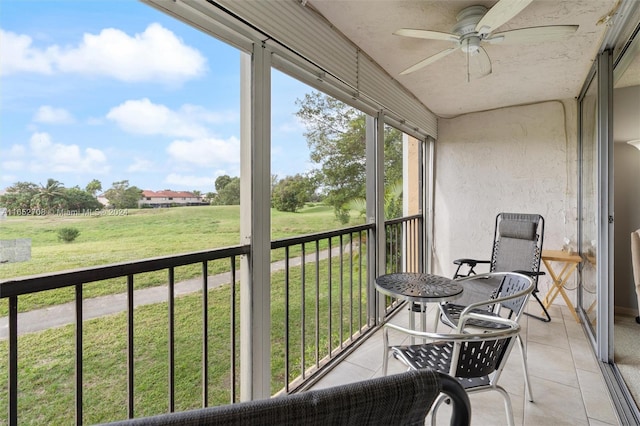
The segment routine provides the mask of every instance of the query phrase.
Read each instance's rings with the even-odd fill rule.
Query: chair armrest
[[[496,272],[474,276],[459,279],[458,281],[462,283],[468,281],[472,282],[476,280],[489,278],[492,277],[503,276],[503,279],[509,275],[515,276],[516,274],[529,281],[529,284],[525,289],[507,296],[498,297],[469,304],[460,312],[460,318],[466,317],[470,317],[472,311],[482,307],[499,304],[505,301],[519,298],[531,293],[535,290],[535,284],[533,278],[529,275],[516,272],[507,273],[503,272]],[[459,324],[460,328],[464,324]]]
[[[453,261],[454,264],[459,265],[464,265],[475,266],[478,264],[488,264],[491,262],[488,260],[480,260],[464,258],[460,258],[462,259],[457,259]]]
[[[458,265],[455,272],[453,276],[454,279],[467,276],[476,275],[476,271],[473,269],[479,264],[490,264],[491,262],[487,260],[479,260],[473,259],[464,258],[460,259],[457,259],[452,262],[457,265]],[[468,268],[467,274],[461,274],[460,271],[465,264]]]
[[[383,324],[383,340],[385,348],[388,347],[388,329],[390,328],[399,331],[408,335],[424,339],[428,339],[434,341],[443,341],[448,342],[467,341],[475,337],[482,338],[486,336],[486,331],[470,332],[436,333],[409,329],[405,327],[390,323]],[[483,314],[474,312],[467,312],[463,318],[461,315],[460,330],[464,328],[466,321],[472,319],[489,321],[499,323],[508,327],[498,332],[507,334],[514,330],[518,332],[520,328],[519,324],[508,318]]]
[[[388,330],[389,328],[403,333],[414,337],[418,337],[423,339],[436,340],[445,340],[460,339],[465,337],[465,334],[449,333],[440,333],[430,332],[415,330],[394,324],[390,323],[385,323],[383,326],[383,336],[385,341],[388,341]]]
[[[547,274],[543,271],[533,272],[534,271],[517,270],[512,272],[518,273],[532,277],[536,277],[544,275],[546,275]]]

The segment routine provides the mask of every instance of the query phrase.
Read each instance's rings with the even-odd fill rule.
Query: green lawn
[[[84,267],[108,264],[237,245],[240,241],[239,206],[204,206],[200,207],[181,207],[165,209],[151,209],[129,210],[127,216],[45,216],[19,217],[13,216],[0,223],[0,239],[31,238],[32,243],[31,261],[0,265],[0,279],[47,273]],[[342,227],[333,214],[332,208],[321,205],[312,205],[296,213],[288,213],[272,210],[272,239],[315,233]],[[71,301],[73,297],[73,289],[63,289],[44,293],[22,296],[19,301],[19,312],[41,308]],[[85,286],[84,297],[95,297],[124,291],[124,279],[101,282]],[[159,285],[166,283],[166,271],[136,275],[135,284],[136,289]],[[63,227],[76,227],[80,232],[79,238],[70,243],[59,241],[56,230]],[[175,274],[178,281],[198,276],[201,272],[198,265],[181,269]],[[210,273],[218,273],[228,269],[228,265],[222,261],[210,265]],[[0,305],[0,316],[7,315],[7,304],[4,300]]]
[[[10,218],[0,224],[0,239],[32,238],[32,261],[0,266],[1,277],[6,278],[234,245],[239,241],[239,207],[193,207],[151,210],[135,210],[122,217],[48,217]],[[342,266],[337,258],[321,261],[317,274],[315,265],[306,265],[303,281],[301,267],[290,268],[288,313],[289,335],[286,335],[285,273],[277,272],[272,275],[271,307],[272,323],[272,393],[314,365],[366,324],[366,255],[357,256],[353,264],[346,255]],[[74,417],[74,327],[70,325],[19,337],[19,424],[72,424]],[[127,364],[126,315],[122,313],[84,322],[83,339],[84,423],[95,423],[126,418],[126,368]],[[165,413],[168,409],[167,382],[168,360],[167,326],[167,303],[135,308],[135,417]],[[176,334],[176,410],[201,407],[202,321],[201,292],[176,298],[175,314]],[[231,378],[230,285],[224,285],[209,292],[209,405],[218,405],[230,402]],[[272,212],[272,239],[309,234],[343,227],[335,220],[331,207],[310,206],[299,213]],[[62,289],[18,298],[21,311],[73,300],[73,290]],[[126,291],[126,278],[86,284],[83,289],[84,297]],[[136,275],[136,288],[166,283],[166,271]],[[80,230],[80,236],[72,244],[57,241],[56,228],[73,225]],[[7,383],[8,341],[0,341],[0,382]],[[201,275],[200,266],[176,268],[176,280]],[[229,261],[209,262],[209,274],[224,270]],[[0,388],[0,409],[7,408],[7,386]],[[3,299],[0,313],[6,316],[7,302]],[[276,250],[271,257],[281,259],[283,250]],[[289,359],[289,376],[285,375],[285,357]],[[238,289],[236,295],[236,315],[239,322]],[[309,244],[307,254],[312,253],[316,246]],[[332,247],[340,246],[337,238],[332,241]],[[290,340],[288,354],[285,345],[286,337]],[[328,246],[325,240],[319,250]]]
[[[32,242],[32,258],[29,262],[9,264],[3,264],[0,268],[0,279],[51,272],[76,268],[149,258],[157,256],[191,252],[240,244],[239,206],[205,206],[201,207],[180,207],[164,209],[129,209],[127,216],[33,216],[27,217],[11,216],[0,224],[0,239],[30,238]],[[297,213],[288,213],[272,210],[272,240],[289,236],[302,235],[341,227],[329,206],[308,206]],[[73,243],[65,243],[57,239],[57,230],[63,227],[76,227],[81,233]]]
[[[342,266],[337,258],[321,261],[317,273],[314,265],[306,265],[303,281],[301,267],[291,268],[289,276],[289,377],[285,376],[286,332],[285,273],[277,272],[272,275],[271,307],[272,323],[271,339],[272,369],[272,393],[276,392],[341,344],[366,323],[366,256],[360,256],[352,263],[346,256]],[[19,424],[72,424],[74,417],[74,327],[70,325],[19,337]],[[126,315],[122,313],[85,322],[83,337],[84,359],[84,422],[88,424],[126,418],[126,364]],[[166,302],[137,308],[134,316],[135,356],[135,417],[164,413],[168,410],[168,346],[167,335],[168,311]],[[201,292],[176,298],[175,314],[176,334],[176,411],[201,407],[202,321]],[[228,284],[209,292],[209,405],[219,405],[230,402],[231,339],[230,320],[231,292]],[[0,383],[7,381],[7,341],[0,341]],[[7,387],[0,387],[0,407],[7,407]],[[236,291],[236,315],[239,316],[238,295]]]

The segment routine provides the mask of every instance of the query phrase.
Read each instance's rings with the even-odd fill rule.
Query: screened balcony
[[[259,398],[377,376],[381,359],[379,328],[384,320],[405,322],[406,306],[377,296],[372,284],[374,277],[393,270],[417,270],[450,276],[452,260],[461,256],[487,257],[494,217],[499,211],[536,212],[546,218],[545,249],[571,249],[585,256],[584,265],[567,285],[571,302],[579,308],[579,324],[561,301],[552,307],[550,324],[523,317],[536,403],[525,402],[518,363],[511,363],[505,377],[514,402],[517,424],[631,424],[639,418],[632,395],[615,369],[613,342],[614,313],[629,316],[637,311],[627,278],[614,278],[629,275],[628,262],[613,259],[612,232],[614,122],[612,118],[614,88],[628,90],[624,71],[636,69],[625,54],[637,52],[638,5],[635,1],[563,2],[532,1],[530,13],[519,24],[542,25],[549,17],[570,25],[581,19],[577,35],[546,51],[547,44],[495,55],[492,79],[452,82],[460,66],[399,77],[401,68],[425,56],[421,46],[399,45],[391,35],[400,17],[455,19],[454,2],[393,2],[392,6],[361,10],[361,2],[299,1],[256,2],[188,0],[143,2],[239,51],[241,226],[238,246],[88,268],[78,271],[2,280],[0,295],[10,309],[6,322],[6,371],[0,367],[0,378],[8,384],[0,393],[8,408],[8,424],[19,424],[37,405],[36,421],[90,423]],[[270,233],[270,183],[273,146],[271,122],[274,78],[279,72],[348,104],[366,116],[366,224],[315,235],[272,240]],[[43,334],[26,333],[19,305],[29,294],[63,286],[74,294],[70,324],[44,346],[68,352],[66,364],[53,366],[45,350],[32,359],[24,357]],[[406,201],[403,216],[396,224],[384,215],[384,138],[386,125],[403,132]],[[125,296],[119,322],[106,324],[114,339],[99,341],[90,333],[101,327],[86,305],[83,289],[90,282],[119,279]],[[135,286],[140,274],[155,273],[167,282],[162,302],[136,308]],[[477,424],[502,424],[502,414],[495,401],[483,396],[472,401]],[[616,143],[619,176],[634,176],[637,152],[629,145]],[[84,371],[94,371],[111,351],[116,354],[120,377],[87,376]],[[179,297],[182,268],[200,271],[195,294]],[[116,413],[102,402],[102,387],[116,388]],[[229,280],[213,289],[208,277],[223,269]],[[65,400],[65,413],[45,411],[60,397]],[[137,309],[158,316],[150,322],[138,322]],[[153,354],[159,358],[152,371],[140,369]],[[186,338],[184,324],[195,325],[197,339]],[[616,229],[631,226],[632,220],[619,218]],[[161,337],[160,344],[144,341],[151,333]],[[543,294],[551,285],[547,277],[540,282]],[[624,204],[614,209],[638,216]],[[283,268],[272,273],[273,262],[282,262]],[[415,219],[417,228],[404,228]]]
[[[7,401],[10,424],[38,421],[89,424],[239,402],[245,372],[240,358],[242,309],[238,268],[238,258],[248,255],[248,247],[237,247],[161,258],[3,282],[1,295],[9,301],[8,335],[9,360]],[[270,388],[273,395],[326,387],[376,377],[381,374],[382,340],[379,318],[407,326],[408,311],[407,304],[372,293],[367,279],[370,226],[360,226],[333,232],[272,241],[272,251],[271,342]],[[603,397],[604,382],[583,330],[565,306],[551,308],[552,323],[545,323],[524,315],[522,325],[530,366],[535,403],[525,400],[522,369],[517,357],[510,361],[501,380],[512,397],[516,424],[555,423],[560,419],[570,424],[617,424],[611,400]],[[418,237],[422,225],[419,215],[387,222],[386,233],[387,272],[422,270],[418,261],[423,243]],[[76,296],[67,313],[57,312],[66,340],[46,329],[52,309],[17,314],[19,299],[30,294],[65,287],[73,288]],[[504,424],[499,396],[488,394],[472,397],[474,424]],[[126,295],[105,297],[97,305],[82,296],[83,286],[106,279],[126,281]],[[134,288],[137,278],[155,270],[167,275],[163,301],[150,299]],[[188,290],[178,277],[180,270],[191,265],[202,269],[199,285]],[[67,352],[68,365],[47,366],[42,350],[54,353]],[[66,410],[52,413],[45,408],[51,400],[66,401]],[[38,374],[56,376],[45,389],[33,383]],[[97,403],[106,388],[119,388],[119,392],[108,392],[117,404]],[[103,327],[113,328],[107,343],[96,339]],[[428,328],[433,329],[434,305],[426,312]],[[215,264],[227,265],[225,276],[212,272]],[[390,374],[404,371],[399,362],[391,361]],[[160,338],[150,339],[145,329],[151,326]],[[146,352],[158,351],[165,355],[148,354],[148,362],[140,363]],[[403,343],[402,335],[392,335],[392,343]],[[539,305],[532,303],[528,310],[538,315]],[[446,408],[440,412],[440,423],[448,419]],[[153,390],[146,387],[149,375],[153,375]],[[99,305],[123,305],[107,311]],[[30,352],[37,346],[41,357]],[[380,303],[378,314],[370,308]],[[101,376],[100,370],[110,371],[109,376]],[[36,324],[39,315],[45,326]],[[116,347],[119,357],[110,354]]]

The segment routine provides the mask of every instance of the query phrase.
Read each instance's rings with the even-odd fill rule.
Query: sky
[[[215,179],[220,175],[239,176],[240,104],[240,51],[136,0],[87,0],[83,1],[25,0],[0,0],[0,190],[20,181],[44,185],[49,177],[58,180],[68,188],[76,186],[83,188],[94,179],[100,180],[104,191],[114,182],[128,180],[130,185],[146,190],[215,191]],[[272,173],[281,178],[310,170],[309,153],[304,134],[304,126],[296,118],[296,100],[313,91],[307,86],[275,70],[272,74]]]

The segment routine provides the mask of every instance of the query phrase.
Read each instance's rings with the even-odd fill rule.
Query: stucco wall
[[[439,119],[439,136],[435,150],[434,218],[435,222],[433,261],[434,273],[450,276],[454,271],[453,259],[465,257],[489,260],[496,214],[502,212],[540,213],[545,219],[544,249],[561,249],[565,237],[569,237],[575,247],[576,238],[577,184],[577,120],[576,115],[577,105],[575,100],[555,101],[470,114],[448,119]],[[542,277],[539,284],[543,296],[549,286],[548,278]],[[570,296],[575,303],[575,291],[569,291]]]

